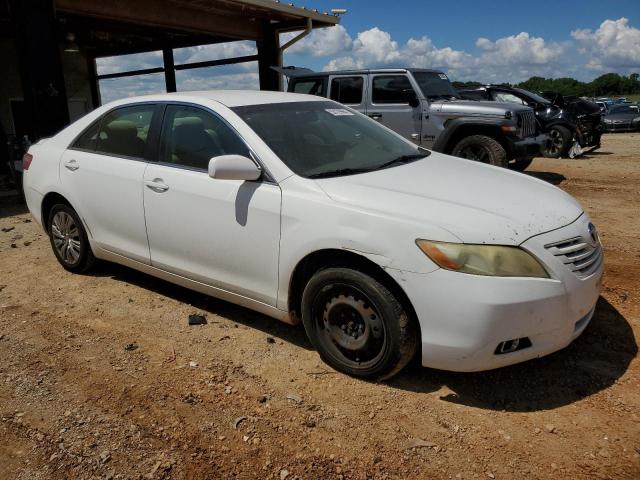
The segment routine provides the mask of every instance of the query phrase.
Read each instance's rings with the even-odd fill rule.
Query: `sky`
[[[567,76],[586,81],[608,72],[627,74],[640,71],[640,0],[538,0],[534,2],[493,0],[478,1],[376,0],[293,0],[295,5],[325,11],[335,7],[348,9],[339,26],[317,30],[285,52],[284,64],[310,68],[314,70],[408,66],[442,69],[454,80],[471,80],[494,83],[523,81],[532,76],[557,77]],[[181,71],[177,72],[177,86],[179,91],[226,88],[258,89],[257,63],[253,63]],[[161,74],[100,81],[103,103],[123,97],[164,91],[164,78]],[[177,49],[174,53],[176,64],[256,54],[255,42],[234,42],[225,44]],[[150,53],[98,59],[98,73],[106,73],[162,66],[161,52]],[[281,35],[281,44],[290,39],[290,35]]]

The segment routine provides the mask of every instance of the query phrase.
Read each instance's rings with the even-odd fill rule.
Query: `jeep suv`
[[[419,145],[436,151],[500,166],[524,170],[546,145],[547,136],[538,132],[534,111],[526,106],[502,103],[462,100],[444,73],[434,70],[412,68],[315,72],[305,68],[286,67],[275,69],[289,78],[288,91],[317,95],[330,98],[353,108],[376,120]]]

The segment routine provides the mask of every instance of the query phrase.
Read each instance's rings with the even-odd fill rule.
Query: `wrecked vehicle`
[[[339,102],[367,115],[415,143],[435,151],[498,166],[524,170],[547,144],[547,136],[538,131],[533,111],[526,106],[488,102],[473,102],[462,100],[451,84],[447,76],[441,71],[415,68],[354,70],[348,71],[316,72],[305,68],[289,67],[271,67],[289,78],[288,91],[323,96]]]
[[[534,109],[536,117],[541,129],[549,134],[550,141],[547,147],[543,151],[543,155],[548,158],[575,157],[587,151],[592,151],[599,148],[602,131],[601,126],[601,112],[599,107],[594,103],[575,97],[565,97],[561,95],[549,92],[544,96],[522,89],[499,85],[484,85],[457,90],[463,98],[478,100],[488,100],[526,105]]]
[[[327,363],[338,370],[360,378],[381,379],[395,375],[418,353],[424,366],[455,371],[487,370],[536,358],[566,347],[584,331],[594,314],[603,268],[603,250],[594,226],[577,201],[558,188],[530,176],[426,150],[367,117],[336,102],[315,96],[263,91],[209,91],[129,98],[99,107],[54,136],[31,147],[24,158],[24,183],[28,209],[48,234],[55,257],[66,270],[83,273],[98,259],[116,262],[197,291],[244,306],[293,325],[301,319],[309,339]]]

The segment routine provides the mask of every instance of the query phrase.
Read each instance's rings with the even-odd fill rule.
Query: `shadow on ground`
[[[594,317],[585,332],[568,347],[549,356],[512,366],[486,372],[472,373],[455,373],[422,368],[417,361],[388,383],[391,387],[417,392],[434,392],[445,386],[454,392],[440,398],[444,401],[485,409],[524,412],[553,409],[573,403],[610,387],[627,371],[630,363],[637,355],[638,349],[631,327],[625,318],[604,298],[600,296]]]
[[[28,209],[25,203],[22,202],[19,196],[10,196],[8,197],[0,197],[0,219],[3,218],[28,213]]]
[[[558,185],[567,179],[564,175],[552,172],[524,171],[525,174],[545,181],[554,185]]]
[[[215,314],[237,323],[259,330],[270,336],[277,337],[287,342],[308,350],[313,349],[302,326],[292,326],[257,312],[165,281],[117,264],[101,262],[87,275],[103,277],[110,277],[116,280],[132,284],[194,307],[194,313]],[[186,316],[183,320],[187,324],[188,319]],[[209,316],[208,321],[216,321]]]
[[[631,361],[637,356],[638,349],[631,327],[625,318],[604,298],[600,296],[593,319],[585,332],[568,347],[549,356],[512,366],[486,372],[460,373],[421,368],[419,356],[400,374],[387,382],[389,387],[419,393],[431,393],[446,385],[453,393],[440,397],[443,401],[485,409],[521,412],[554,409],[584,399],[613,385],[627,370]],[[313,349],[301,326],[294,327],[253,311],[164,281],[116,264],[102,263],[90,275],[108,277],[135,285],[192,306],[195,311],[220,316],[308,350]]]

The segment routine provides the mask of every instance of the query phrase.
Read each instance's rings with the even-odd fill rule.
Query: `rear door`
[[[329,78],[329,98],[338,102],[349,106],[362,113],[366,113],[366,75],[331,75]]]
[[[63,155],[60,168],[61,181],[66,192],[88,228],[92,240],[100,247],[144,263],[149,263],[149,252],[143,208],[142,183],[148,155],[155,141],[150,137],[153,132],[152,125],[158,114],[158,106],[152,102],[120,107],[110,111],[86,129]]]
[[[422,123],[421,106],[411,107],[407,99],[407,94],[411,91],[416,92],[407,74],[388,74],[369,74],[368,99],[366,109],[367,115],[415,143],[420,145],[420,136]]]

